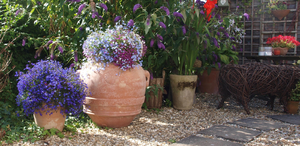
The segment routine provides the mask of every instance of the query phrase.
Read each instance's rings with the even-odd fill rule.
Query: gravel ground
[[[15,142],[14,145],[64,145],[103,145],[107,146],[130,145],[134,145],[138,146],[145,145],[160,145],[165,146],[189,136],[194,135],[199,131],[210,127],[214,125],[228,125],[227,122],[231,122],[237,120],[245,118],[255,118],[269,120],[273,120],[265,117],[266,115],[283,114],[283,108],[276,99],[274,109],[272,112],[266,106],[265,108],[266,101],[260,99],[254,98],[249,105],[251,114],[247,115],[242,106],[238,104],[232,99],[230,99],[225,103],[223,108],[218,110],[216,108],[220,100],[220,95],[201,94],[197,94],[196,102],[192,110],[184,111],[180,111],[170,107],[165,107],[160,110],[162,111],[149,111],[143,110],[128,127],[112,129],[106,128],[99,128],[93,125],[90,125],[81,129],[73,136],[69,133],[64,133],[66,138],[60,138],[56,136],[52,136],[34,143],[24,142]],[[253,140],[248,143],[243,144],[249,146],[266,145],[300,145],[300,126],[298,125],[287,124],[289,127],[273,130],[268,132],[264,132]],[[211,136],[199,135],[204,137],[208,137],[216,139],[221,139]]]

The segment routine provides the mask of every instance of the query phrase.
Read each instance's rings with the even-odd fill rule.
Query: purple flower
[[[75,65],[73,62],[70,66],[70,68],[74,67]]]
[[[158,2],[158,0],[156,0],[155,3],[156,5]]]
[[[204,11],[202,10],[201,9],[200,14],[205,15]]]
[[[78,62],[78,58],[77,51],[74,51],[74,58],[75,62]]]
[[[98,4],[101,6],[99,7],[103,7],[101,8],[105,9],[106,12],[108,10],[107,6],[103,3]]]
[[[60,46],[58,46],[58,51],[59,49],[60,53],[63,53],[63,48]]]
[[[216,10],[218,7],[218,5],[216,3],[215,6]]]
[[[154,41],[154,39],[151,39],[150,43],[150,47],[153,47]]]
[[[50,60],[53,60],[54,59],[54,55],[52,53],[50,56]]]
[[[220,36],[220,32],[217,32],[217,35]]]
[[[150,23],[150,17],[151,19],[150,15],[150,13],[147,18],[147,25],[151,24]]]
[[[235,7],[238,9],[239,7],[240,6]]]
[[[218,19],[220,19],[221,18],[219,14],[217,14],[216,17]]]
[[[225,35],[228,39],[229,37],[229,36],[227,32],[224,32]]]
[[[153,74],[154,73],[150,72],[150,80],[154,79],[153,78]]]
[[[166,25],[162,22],[159,22],[159,24],[162,28],[166,29]]]
[[[232,44],[232,48],[235,52],[236,48],[234,45],[233,46]]]
[[[163,37],[161,35],[157,34],[157,38],[158,38],[162,41],[163,41]]]
[[[92,14],[92,15],[93,20],[96,16],[100,18],[98,12],[94,11]]]
[[[181,17],[183,20],[183,15],[181,13],[177,12],[173,12],[173,15],[176,17]]]
[[[47,47],[47,49],[49,49],[49,45],[50,45],[54,42],[51,40],[49,40],[46,45]]]
[[[223,19],[219,20],[220,23],[224,22],[223,21]]]
[[[221,64],[219,62],[217,63],[219,68],[221,68]]]
[[[235,37],[230,37],[231,40],[235,40]]]
[[[78,9],[77,15],[78,14],[79,15],[81,15],[81,13],[83,9],[84,7],[85,9],[86,4],[81,4]]]
[[[243,16],[246,17],[247,20],[249,20],[249,15],[246,13],[244,13]]]
[[[225,28],[221,26],[220,29],[223,30]]]
[[[114,20],[114,22],[120,21],[119,20],[123,17],[120,16],[116,16]]]
[[[20,10],[17,10],[15,14],[16,17],[20,12]]]
[[[129,20],[127,25],[130,26],[134,26],[134,21],[131,19]]]
[[[219,45],[217,40],[215,39],[217,38],[213,38],[214,45],[218,48],[219,48]]]
[[[168,16],[170,13],[168,8],[164,6],[162,6],[159,8],[165,11]]]
[[[41,5],[41,2],[39,1],[35,2],[38,4],[36,5]]]
[[[204,40],[204,48],[207,48],[207,42],[208,41]]]
[[[84,29],[81,27],[79,27],[79,30],[82,31]]]
[[[137,5],[134,5],[133,10],[133,14],[137,9],[143,7],[139,4],[135,4]]]
[[[184,35],[186,34],[186,30],[185,26],[182,26],[182,31]]]
[[[24,38],[22,41],[22,46],[25,46],[26,42],[26,40]]]
[[[165,47],[163,43],[159,41],[157,41],[158,47],[159,48],[165,49]]]

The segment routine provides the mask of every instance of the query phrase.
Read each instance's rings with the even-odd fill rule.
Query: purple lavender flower
[[[228,39],[229,37],[229,36],[227,32],[224,32],[225,35]]]
[[[162,6],[159,8],[165,11],[168,16],[170,13],[168,8],[164,6]]]
[[[205,15],[204,11],[202,10],[201,9],[200,14]]]
[[[129,20],[127,25],[132,27],[133,25],[134,27],[134,21],[131,19]]]
[[[79,27],[79,30],[82,31],[84,29],[81,27]]]
[[[216,10],[218,7],[218,5],[216,3],[215,6]]]
[[[182,31],[184,35],[186,34],[186,30],[185,26],[182,26]]]
[[[230,37],[231,40],[235,40],[235,37]]]
[[[235,52],[236,48],[234,45],[233,46],[232,44],[232,48]]]
[[[238,9],[240,7],[238,6],[235,8]]]
[[[159,48],[165,49],[165,47],[163,43],[159,41],[157,41],[158,47]]]
[[[217,35],[220,36],[220,32],[217,32]]]
[[[219,46],[218,42],[216,38],[213,38],[214,45],[218,48],[219,48]]]
[[[221,26],[220,29],[223,30],[225,28]]]
[[[120,16],[116,16],[114,20],[114,22],[120,21],[119,20],[123,17]]]
[[[158,2],[158,0],[156,0],[155,3],[156,5]]]
[[[95,17],[99,17],[99,16],[98,12],[94,11],[92,14],[92,18],[94,19]]]
[[[26,40],[24,38],[22,41],[22,46],[25,46],[26,42]]]
[[[218,20],[221,18],[219,14],[217,14],[216,17]]]
[[[220,23],[224,22],[223,21],[223,19],[219,20]]]
[[[103,7],[101,8],[105,9],[106,12],[108,10],[107,6],[103,3],[98,4],[101,6],[99,7]]]
[[[244,13],[243,16],[246,17],[247,20],[249,20],[249,15],[246,13]]]
[[[54,59],[54,55],[52,53],[50,56],[50,60],[53,60]]]
[[[181,13],[177,12],[173,12],[173,15],[176,17],[181,17],[183,20],[183,15]]]
[[[162,22],[159,22],[159,24],[162,28],[166,29],[166,25]]]
[[[78,58],[77,51],[74,51],[74,58],[75,62],[78,62]]]
[[[204,40],[204,48],[207,48],[207,42],[208,41]]]
[[[153,47],[154,41],[154,39],[151,39],[150,43],[150,47]]]
[[[80,15],[81,15],[81,13],[84,7],[85,9],[86,5],[87,4],[81,4],[78,9],[78,10],[77,14]]]
[[[58,49],[62,55],[63,52],[63,48],[60,46],[58,46]]]
[[[22,10],[17,10],[15,14],[16,17],[20,12]]]
[[[221,65],[219,61],[218,63],[217,63],[219,68],[221,68]]]
[[[150,80],[154,79],[153,78],[153,74],[154,73],[150,72]]]
[[[133,10],[133,14],[138,8],[142,8],[143,7],[139,4],[135,4],[137,5],[134,5]]]
[[[70,66],[70,68],[73,68],[75,65],[73,62]]]
[[[163,41],[163,37],[161,35],[157,34],[157,38],[158,38],[162,41]]]

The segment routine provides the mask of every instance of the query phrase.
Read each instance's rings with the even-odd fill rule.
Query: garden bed
[[[231,98],[224,104],[224,108],[217,110],[216,108],[220,100],[220,96],[205,94],[197,94],[196,104],[192,110],[184,111],[180,111],[170,107],[165,107],[160,110],[156,110],[148,111],[143,109],[141,114],[138,115],[128,127],[113,129],[104,127],[100,128],[91,124],[88,125],[84,128],[78,128],[76,134],[72,136],[70,132],[64,132],[65,138],[60,138],[56,135],[32,143],[28,142],[15,142],[12,144],[33,145],[111,145],[169,145],[173,142],[177,142],[184,138],[195,134],[199,131],[210,127],[214,125],[226,125],[226,123],[249,117],[258,119],[273,120],[265,117],[266,115],[283,114],[283,107],[279,105],[279,101],[275,100],[274,110],[270,111],[265,105],[267,101],[255,98],[249,103],[251,114],[247,115],[242,106],[238,104]],[[289,124],[288,128],[282,128],[263,133],[245,145],[295,145],[300,144],[300,126]],[[212,138],[219,139],[213,136],[204,136]]]

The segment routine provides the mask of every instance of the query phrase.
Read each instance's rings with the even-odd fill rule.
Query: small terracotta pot
[[[286,111],[290,114],[297,114],[298,109],[299,105],[299,101],[288,101],[287,104],[287,110],[289,111]]]
[[[2,138],[2,136],[3,138],[6,133],[4,129],[0,129],[0,141]]]
[[[203,93],[218,94],[218,90],[219,88],[218,83],[219,85],[218,79],[220,71],[215,68],[212,68],[210,74],[208,74],[207,70],[204,70],[203,74],[202,75],[198,75],[200,84],[198,87],[198,92]]]
[[[279,47],[275,48],[272,48],[273,52],[276,50],[280,50],[280,55],[286,55],[288,51],[288,48],[284,48]],[[275,54],[274,53],[274,55],[275,55]]]
[[[48,110],[40,110],[40,111],[42,115],[40,115],[39,113],[35,114],[37,113],[32,114],[34,115],[34,120],[36,124],[40,127],[44,127],[44,129],[48,129],[55,128],[61,131],[63,130],[66,117],[66,115],[62,115],[60,112],[61,108],[58,108],[55,112],[55,110],[48,109],[50,110],[50,113],[46,114],[46,111]],[[51,112],[53,112],[54,113],[50,115]],[[36,112],[38,112],[37,110]]]
[[[274,49],[274,53],[273,51],[274,55],[280,55],[281,51],[278,49]]]
[[[290,10],[288,9],[284,10],[275,10],[271,11],[274,16],[280,20],[282,20],[282,18],[283,18],[289,14]]]

